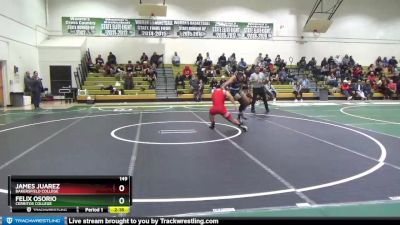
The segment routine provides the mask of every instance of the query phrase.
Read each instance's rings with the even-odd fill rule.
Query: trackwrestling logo
[[[49,224],[54,225],[64,225],[64,217],[4,217],[2,218],[3,224],[14,225],[45,225]]]

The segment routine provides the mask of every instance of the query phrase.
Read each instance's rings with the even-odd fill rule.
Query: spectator
[[[175,52],[173,57],[172,58],[172,64],[175,66],[179,67],[180,65],[180,58],[177,53],[178,52]]]
[[[388,99],[392,98],[393,94],[395,94],[397,91],[397,86],[396,88],[397,84],[391,79],[390,78],[387,88],[388,86]]]
[[[270,80],[268,80],[266,85],[265,86],[267,95],[269,95],[269,97],[273,99],[273,102],[277,101],[276,100],[277,92],[276,90],[272,84]]]
[[[349,59],[349,67],[353,67],[357,64],[356,63],[352,56],[350,56]]]
[[[294,101],[296,102],[301,101],[301,102],[303,101],[302,96],[302,86],[300,82],[296,81],[294,85],[293,86],[293,94],[295,95],[295,99]]]
[[[207,51],[206,56],[204,60],[203,66],[208,68],[209,67],[213,66],[212,65],[212,61],[210,57],[209,52],[208,53]]]
[[[24,95],[29,96],[31,93],[31,83],[33,79],[31,78],[30,73],[29,71],[26,71],[24,78]]]
[[[346,95],[344,96],[348,99],[346,100],[351,100],[352,98],[352,96],[350,94],[350,88],[348,80],[344,80],[341,86],[341,90],[343,95]]]
[[[396,93],[398,100],[400,100],[400,78],[397,83],[396,88],[397,88]]]
[[[44,90],[41,79],[39,78],[38,73],[37,71],[34,71],[32,79],[30,83],[31,93],[32,98],[32,102],[34,105],[35,109],[40,109],[41,94],[42,92],[43,94]]]
[[[155,89],[156,79],[156,74],[155,69],[154,67],[150,67],[147,71],[147,80],[149,84],[149,89]]]
[[[223,53],[218,59],[218,65],[221,67],[225,67],[227,63],[227,60],[225,54]]]
[[[328,65],[328,62],[325,56],[321,62],[321,67],[323,67],[327,65]]]
[[[136,63],[134,67],[135,73],[136,75],[142,73],[143,69],[143,68],[142,64],[138,61],[136,61]]]
[[[313,58],[308,62],[307,67],[308,70],[313,71],[315,69],[316,69],[317,60],[316,62],[315,57],[311,57]]]
[[[395,59],[395,56],[391,56],[393,57],[389,60],[388,64],[389,62],[389,66],[390,64],[393,68],[397,68],[398,61]]]
[[[143,52],[141,57],[140,60],[141,65],[142,64],[146,62],[146,64],[149,60],[148,56],[144,53],[146,52]]]
[[[185,81],[186,77],[183,75],[181,75],[178,71],[178,73],[175,80],[175,87],[177,90],[177,86],[180,85],[181,85],[184,90],[185,88]]]
[[[133,80],[133,73],[132,71],[130,72],[125,73],[123,78],[124,80],[124,90],[129,90],[133,89],[134,85]]]
[[[266,65],[270,64],[272,60],[270,59],[268,54],[266,54],[263,60],[264,65]]]
[[[228,63],[232,65],[236,65],[237,64],[236,57],[235,53],[231,53],[233,54],[228,58]]]
[[[373,92],[372,87],[369,80],[368,79],[364,85],[363,84],[363,89],[364,95],[367,100],[370,99],[372,99],[373,95]]]
[[[360,97],[361,97],[362,100],[366,100],[367,98],[365,96],[364,92],[364,88],[362,84],[361,85],[361,80],[358,80],[353,87],[352,90],[354,93],[356,95]]]
[[[101,67],[102,65],[103,67],[104,61],[100,54],[99,54],[97,58],[95,60],[95,64]]]
[[[217,88],[218,84],[219,86],[218,82],[215,77],[213,77],[210,82],[210,88],[213,89]]]
[[[190,86],[190,90],[191,90],[194,96],[194,100],[197,102],[200,102],[201,100],[202,93],[203,89],[202,81],[197,78],[197,76],[192,76],[192,78],[189,82]]]
[[[161,63],[162,65],[163,59],[162,61],[163,54],[159,55],[155,52],[154,52],[150,59],[150,65],[154,67],[155,65],[155,68],[158,68]]]
[[[130,73],[134,71],[134,66],[130,60],[129,59],[127,66],[126,64],[125,71],[128,73]]]
[[[331,76],[327,76],[326,83],[326,84],[334,87],[338,87],[338,82],[336,77],[334,73],[333,72],[329,75]]]
[[[278,73],[280,83],[289,83],[293,82],[293,79],[289,78],[289,77],[286,71],[285,67],[284,67],[280,70],[279,75]]]
[[[112,65],[116,65],[117,63],[116,57],[111,51],[108,56],[108,60],[107,61]]]
[[[255,65],[261,66],[263,61],[262,53],[259,53],[259,54],[255,61]]]
[[[348,55],[346,54],[344,58],[342,60],[342,64],[346,69],[349,65],[350,59]]]
[[[190,79],[192,77],[193,73],[191,68],[187,65],[185,65],[185,66],[182,73],[185,77],[186,79]]]
[[[238,67],[239,71],[245,71],[247,67],[247,63],[245,62],[243,58],[242,57],[239,63],[238,62]]]
[[[310,87],[310,82],[308,78],[306,77],[308,76],[303,76],[303,79],[301,80],[302,92],[304,93],[308,93],[310,90],[309,85]]]
[[[196,60],[195,64],[199,67],[203,66],[202,65],[203,59],[203,55],[202,57],[201,53],[199,53],[196,59]]]

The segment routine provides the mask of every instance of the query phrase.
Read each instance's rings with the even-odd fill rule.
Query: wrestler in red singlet
[[[228,92],[223,89],[219,88],[213,90],[212,97],[213,106],[211,108],[209,114],[211,123],[210,128],[214,130],[215,124],[215,115],[219,114],[232,123],[240,127],[243,131],[247,131],[249,129],[248,128],[232,117],[232,116],[228,111],[225,105],[225,100],[226,96],[234,105],[236,109],[237,108],[236,104],[232,95]]]

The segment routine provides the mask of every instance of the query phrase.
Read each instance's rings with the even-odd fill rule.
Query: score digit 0
[[[125,188],[125,186],[124,185],[120,185],[119,187],[119,191],[122,192],[124,192]]]
[[[119,202],[122,206],[125,202],[125,199],[122,197],[119,198]]]

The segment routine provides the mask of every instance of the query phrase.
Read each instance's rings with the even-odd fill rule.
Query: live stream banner
[[[258,23],[236,22],[204,21],[169,20],[132,19],[112,18],[97,18],[75,17],[62,17],[62,29],[64,35],[89,36],[126,37],[152,37],[175,38],[187,38],[210,39],[236,39],[259,40],[266,40],[272,38],[273,27],[273,23]]]

